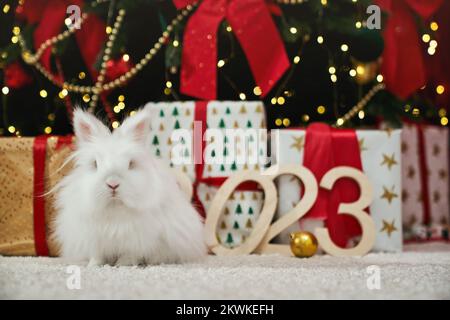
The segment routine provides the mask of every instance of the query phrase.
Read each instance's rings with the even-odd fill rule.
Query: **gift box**
[[[402,193],[403,205],[403,218],[405,241],[449,240],[449,223],[450,219],[448,174],[449,158],[449,135],[448,128],[428,125],[406,123],[402,132],[402,171],[403,189]]]
[[[52,221],[56,211],[53,206],[54,194],[49,192],[70,168],[70,164],[63,167],[64,162],[70,152],[71,137],[52,137],[43,136],[34,138],[0,138],[0,255],[30,255],[55,256],[59,252],[55,242],[51,240]]]
[[[402,250],[401,160],[401,130],[384,131],[380,130],[366,130],[334,129],[322,124],[313,124],[305,130],[295,129],[279,130],[275,135],[272,131],[271,139],[276,149],[271,151],[275,157],[274,162],[281,164],[296,164],[305,166],[312,171],[316,178],[318,183],[325,172],[337,166],[349,166],[363,171],[369,180],[373,191],[373,202],[366,211],[370,214],[374,221],[376,229],[376,238],[373,250],[378,251],[390,251],[394,252]],[[299,222],[294,224],[280,234],[276,241],[283,243],[289,243],[289,233],[294,231],[303,230],[313,231],[316,227],[322,227],[325,223],[329,230],[332,240],[341,247],[352,246],[357,242],[360,229],[355,219],[346,215],[337,215],[337,207],[339,203],[354,202],[359,198],[359,189],[355,182],[346,177],[337,181],[331,191],[319,189],[319,194],[315,204]],[[300,183],[296,178],[289,176],[280,176],[278,180],[279,201],[277,214],[278,218],[290,210],[301,200],[302,188]]]
[[[240,170],[247,169],[258,170],[263,168],[267,145],[265,113],[262,102],[221,102],[217,101],[203,102],[196,102],[192,102],[149,103],[145,106],[151,114],[151,131],[150,142],[154,155],[173,167],[180,170],[189,176],[193,184],[195,205],[203,216],[207,210],[221,184],[231,175]],[[246,184],[239,187],[231,196],[227,202],[218,224],[217,235],[220,243],[227,247],[234,247],[243,243],[250,233],[260,213],[263,202],[263,194],[256,185]],[[236,156],[248,154],[251,158],[256,152],[258,157],[256,162],[247,157],[244,161],[221,162],[213,163],[205,161],[206,157],[212,159],[220,154],[225,158],[231,155],[234,149]],[[235,131],[229,129],[242,129],[249,133],[249,140],[257,142],[256,148],[248,148],[248,152],[239,146],[241,141],[233,135]],[[215,142],[213,138],[204,142],[201,149],[200,156],[195,154],[195,144],[213,134],[213,130],[222,134],[223,148],[216,149],[211,145]],[[179,139],[176,144],[173,138],[176,130],[189,133],[187,138]],[[175,153],[182,157],[184,162],[173,162]],[[205,157],[201,157],[204,151]]]

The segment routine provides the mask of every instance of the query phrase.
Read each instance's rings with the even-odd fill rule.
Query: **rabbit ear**
[[[146,109],[142,109],[138,111],[133,115],[128,117],[117,130],[118,133],[123,136],[128,137],[138,142],[145,143],[149,133],[150,129],[150,116]]]
[[[91,114],[81,109],[75,109],[73,116],[73,125],[76,137],[78,141],[83,142],[87,142],[92,141],[92,138],[97,137],[107,136],[110,134],[110,130],[99,120]]]

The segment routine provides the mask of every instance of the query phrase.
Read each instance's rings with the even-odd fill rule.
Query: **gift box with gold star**
[[[275,158],[275,162],[282,165],[289,164],[296,164],[304,166],[311,170],[319,184],[322,176],[328,171],[338,166],[350,166],[362,171],[367,176],[373,191],[373,201],[366,211],[373,218],[376,229],[376,238],[373,251],[397,252],[402,250],[402,244],[401,161],[401,130],[366,130],[334,129],[321,124],[314,124],[303,130],[290,129],[286,130],[281,130],[276,134],[272,133],[271,137],[272,143],[277,146],[271,151]],[[357,242],[360,229],[355,220],[347,215],[340,215],[336,221],[337,208],[340,203],[349,203],[357,200],[360,194],[358,186],[348,178],[341,178],[334,185],[330,192],[319,187],[319,194],[315,204],[306,215],[279,235],[277,241],[283,243],[289,243],[289,233],[300,230],[312,231],[317,227],[322,227],[325,223],[330,231],[330,235],[334,242],[341,247],[352,246]],[[278,180],[279,201],[277,216],[282,216],[290,210],[300,201],[303,187],[299,180],[291,176],[281,176]]]
[[[228,101],[192,102],[168,102],[148,103],[146,106],[152,114],[150,139],[152,149],[157,157],[188,175],[193,184],[195,204],[201,214],[205,215],[217,191],[225,179],[237,171],[247,169],[258,170],[264,166],[263,162],[259,162],[265,157],[258,157],[256,163],[250,159],[255,155],[266,155],[267,140],[266,135],[266,123],[264,110],[262,102],[235,102]],[[228,200],[218,225],[217,236],[220,242],[227,247],[234,247],[242,244],[251,232],[259,216],[263,202],[263,194],[256,184],[247,184],[239,187]],[[236,132],[232,129],[244,130],[248,134],[246,142],[257,141],[257,149],[241,147],[240,138],[232,136]],[[210,160],[196,161],[196,143],[201,141],[206,138],[200,151],[200,158],[204,152]],[[223,148],[214,148],[214,129],[222,134]],[[174,132],[183,133],[184,128],[188,133],[188,139],[180,138],[176,147]],[[183,161],[175,162],[178,152]],[[211,161],[213,158],[219,160],[219,156],[223,156],[223,161]],[[233,158],[235,154],[235,161],[226,161],[227,157]],[[238,161],[240,155],[245,157],[244,161]],[[185,146],[180,149],[180,143]]]
[[[449,223],[450,219],[448,173],[449,153],[448,128],[421,124],[405,124],[402,133],[402,170],[403,188],[402,192],[404,219],[404,232],[406,241],[449,240]]]

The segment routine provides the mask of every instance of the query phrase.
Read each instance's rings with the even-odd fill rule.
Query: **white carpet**
[[[199,263],[183,265],[169,265],[141,267],[89,267],[81,266],[81,290],[69,290],[66,285],[67,278],[66,267],[72,263],[55,258],[0,257],[0,299],[7,299],[159,299],[365,299],[450,299],[450,245],[441,244],[410,245],[403,254],[370,254],[362,258],[336,258],[328,256],[316,256],[309,259],[289,258],[275,255],[261,256],[254,255],[229,258],[211,256]],[[377,265],[380,269],[381,289],[370,290],[367,286],[368,275],[366,268],[370,265]]]

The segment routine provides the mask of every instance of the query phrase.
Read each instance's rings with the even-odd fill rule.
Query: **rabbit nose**
[[[107,183],[107,186],[114,191],[115,190],[119,187],[119,183]]]

